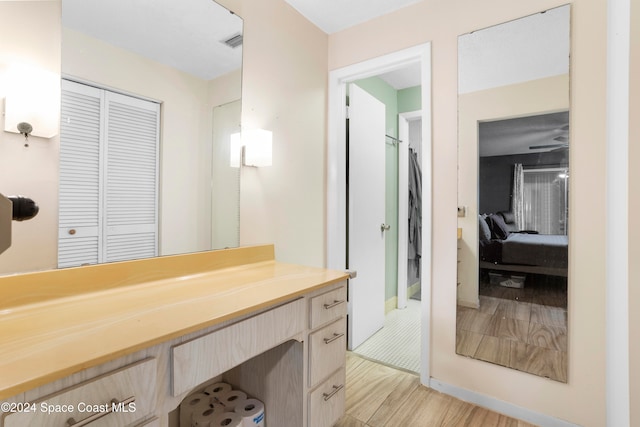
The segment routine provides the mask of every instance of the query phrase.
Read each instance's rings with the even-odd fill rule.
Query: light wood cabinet
[[[304,331],[304,299],[299,299],[228,326],[206,335],[176,346],[172,348],[172,396],[179,396],[208,380],[222,374],[228,370],[296,336]]]
[[[308,339],[308,427],[328,427],[334,425],[344,413],[345,401],[346,353],[346,285],[344,285],[310,298],[309,312],[310,328]]]
[[[340,418],[344,412],[345,406],[345,370],[341,369],[337,371],[317,388],[309,394],[309,405],[310,409],[309,418],[309,427],[329,427],[335,424]]]
[[[344,412],[346,273],[276,262],[272,245],[258,246],[34,273],[0,278],[0,288],[4,297],[0,303],[0,398],[4,414],[0,414],[0,427],[68,427],[70,417],[76,422],[95,419],[89,426],[146,427],[178,427],[180,402],[188,395],[212,382],[225,381],[265,403],[266,424],[271,427],[307,427],[332,426]],[[53,411],[45,411],[49,404],[56,405]],[[27,407],[38,411],[25,412]]]
[[[340,287],[332,291],[324,293],[315,297],[311,298],[310,309],[310,328],[314,329],[333,320],[346,315],[347,294],[346,287]]]
[[[120,401],[133,397],[135,411],[108,413],[87,426],[142,427],[179,427],[179,404],[186,396],[212,382],[225,381],[264,402],[267,425],[281,427],[329,427],[337,422],[344,412],[345,398],[344,392],[346,353],[345,331],[346,301],[334,304],[346,298],[346,284],[342,282],[326,286],[277,305],[235,317],[215,326],[196,331],[77,373],[5,400],[5,402],[84,406],[85,413],[61,411],[53,415],[39,410],[34,413],[7,413],[0,421],[0,427],[38,427],[43,426],[68,427],[69,417],[78,422],[97,413],[86,408],[87,404],[103,404],[109,406],[112,399]]]
[[[47,426],[73,427],[91,423],[107,427],[119,427],[129,425],[150,415],[155,411],[157,392],[156,388],[157,366],[156,359],[150,358],[102,375],[23,405],[15,403],[14,412],[8,411],[4,421],[4,427]]]
[[[310,348],[309,353],[309,386],[313,387],[344,364],[346,343],[346,324],[343,318],[320,329],[309,336],[309,344]]]

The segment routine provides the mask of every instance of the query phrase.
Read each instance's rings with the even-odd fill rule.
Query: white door
[[[348,349],[353,350],[377,331],[383,327],[385,311],[385,152],[385,105],[352,83],[349,87],[348,188],[348,269],[357,272],[357,276],[349,281]]]

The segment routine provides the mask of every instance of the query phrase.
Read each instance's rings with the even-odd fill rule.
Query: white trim
[[[541,413],[500,400],[493,397],[455,386],[437,380],[431,379],[429,386],[433,389],[457,398],[508,416],[514,418],[533,424],[548,427],[578,427],[578,425]]]
[[[162,104],[163,102],[157,99],[145,96],[132,92],[118,88],[93,81],[85,78],[79,77],[62,72],[61,79],[74,82],[99,89],[104,90],[147,101],[152,102],[158,104]]]
[[[412,63],[420,62],[422,71],[422,115],[423,155],[421,163],[426,170],[423,174],[422,239],[423,243],[421,269],[423,273],[421,312],[421,383],[427,385],[430,377],[430,340],[431,286],[431,118],[431,44],[427,43],[329,72],[328,91],[328,106],[327,187],[327,267],[341,270],[345,269],[346,249],[346,197],[345,193],[346,169],[345,137],[346,133],[346,109],[344,103],[346,96],[346,82],[373,76],[403,67]]]
[[[408,295],[408,263],[408,223],[406,220],[408,217],[408,169],[409,147],[409,133],[408,122],[413,119],[422,118],[422,110],[399,113],[399,118],[404,119],[404,123],[399,121],[399,139],[404,142],[399,144],[398,159],[398,219],[398,287],[397,291],[398,299],[398,303],[397,307],[400,309],[406,308]]]
[[[408,145],[409,141],[408,122],[404,114],[399,114],[398,125],[398,137],[402,142],[398,144],[398,243],[397,258],[398,262],[397,273],[397,309],[405,309],[407,305],[408,269],[408,220],[408,195],[409,191],[408,186]]]
[[[629,305],[629,261],[628,238],[629,204],[628,200],[629,134],[629,82],[630,52],[630,0],[609,0],[607,14],[607,106],[606,110],[607,136],[606,141],[607,155],[606,182],[607,186],[606,245],[606,410],[607,427],[630,426]]]

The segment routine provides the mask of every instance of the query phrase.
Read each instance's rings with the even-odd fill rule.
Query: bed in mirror
[[[458,90],[458,193],[459,221],[456,350],[459,354],[563,382],[567,382],[567,302],[570,168],[569,159],[570,144],[569,63],[570,6],[566,5],[460,36],[458,42],[459,85]]]
[[[13,246],[0,256],[0,275],[176,254],[239,246],[239,169],[230,164],[230,134],[240,132],[243,19],[212,0],[167,1],[129,0],[63,0],[56,2],[24,2],[8,11],[22,22],[50,22],[46,15],[55,16],[61,7],[62,28],[54,28],[61,38],[61,69],[62,85],[59,135],[47,139],[32,137],[28,148],[4,141],[0,149],[4,160],[15,168],[10,185],[3,185],[2,194],[26,194],[37,202],[41,212],[31,220],[13,224]],[[39,29],[39,44],[52,43]],[[33,53],[25,60],[38,63]],[[14,52],[28,52],[21,44]],[[33,170],[39,171],[39,177],[33,178]]]

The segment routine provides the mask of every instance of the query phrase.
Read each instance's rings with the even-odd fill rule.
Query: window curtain
[[[515,219],[515,224],[518,230],[522,230],[525,229],[524,224],[524,186],[523,188],[524,178],[523,165],[517,162],[514,166],[513,191],[512,204],[512,209]]]
[[[567,173],[566,169],[554,169],[540,170],[532,169],[523,171],[523,197],[524,229],[537,231],[541,234],[551,234],[562,235],[567,234]]]

